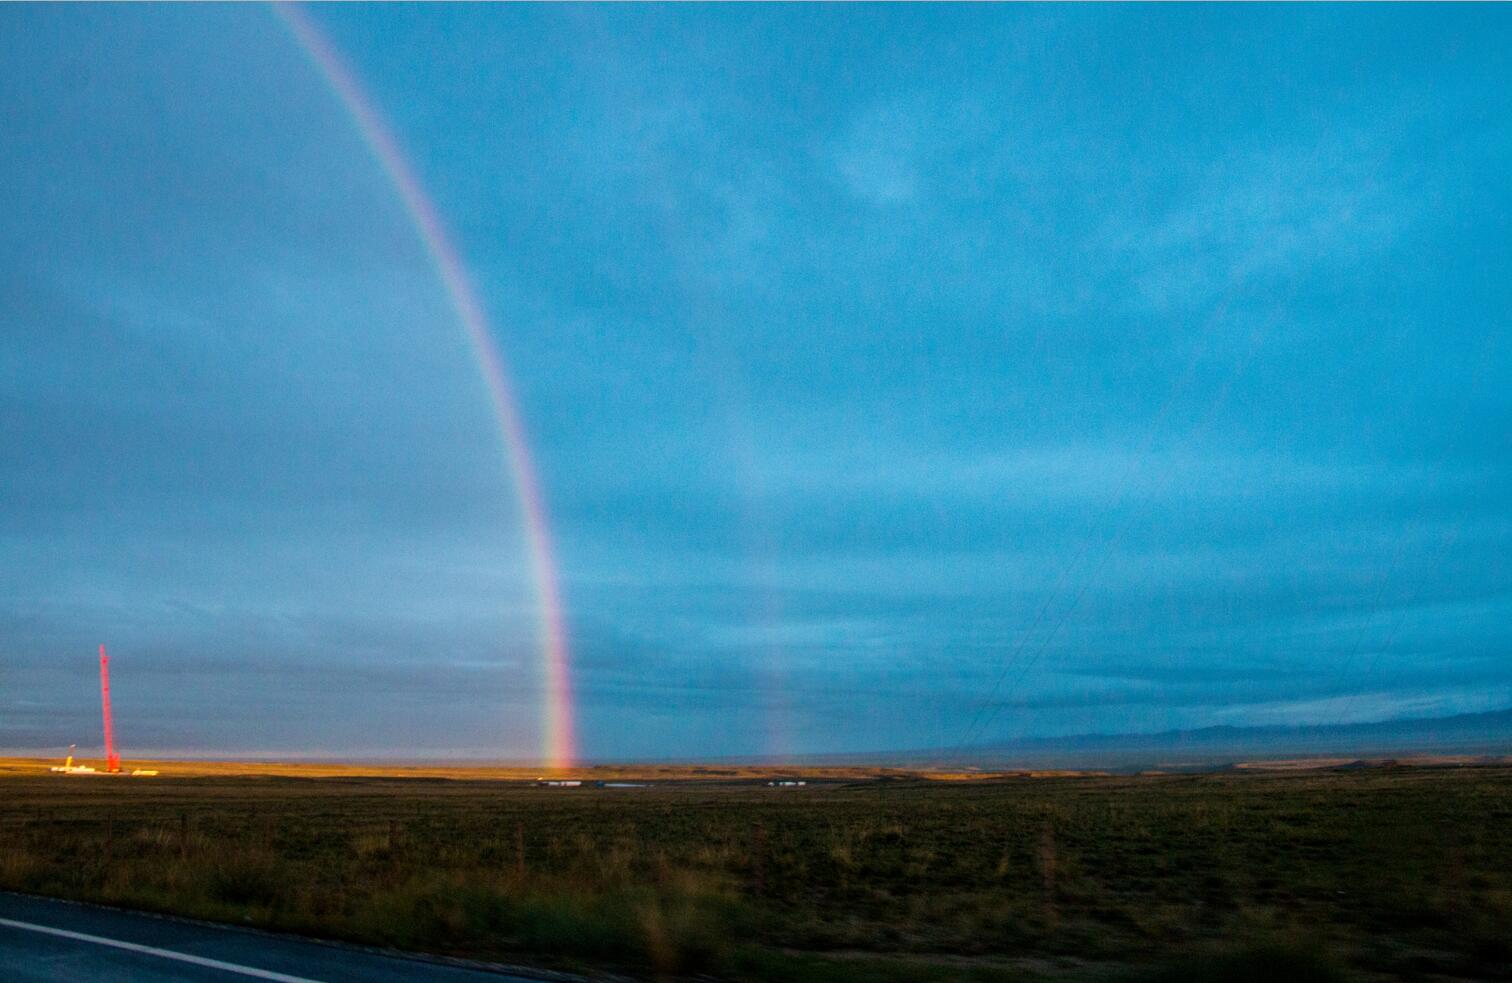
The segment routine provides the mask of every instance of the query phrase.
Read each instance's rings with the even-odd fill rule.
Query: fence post
[[[753,859],[755,891],[758,896],[762,896],[766,894],[765,860],[767,850],[766,831],[763,825],[757,824],[754,830]]]

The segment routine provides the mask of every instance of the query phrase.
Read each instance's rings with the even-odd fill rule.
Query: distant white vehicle
[[[562,787],[566,788],[579,787],[583,784],[581,780],[549,780],[542,778],[538,778],[537,782],[538,786],[545,787]]]

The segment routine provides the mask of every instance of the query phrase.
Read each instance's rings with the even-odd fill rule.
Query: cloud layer
[[[1450,713],[1512,704],[1512,437],[1512,242],[1505,234],[1512,170],[1512,16],[1481,9],[927,8],[458,8],[327,9],[315,12],[387,114],[457,235],[509,356],[548,494],[571,624],[584,751],[595,758],[787,753],[940,746],[1014,736]],[[116,652],[122,738],[135,746],[222,753],[535,756],[540,722],[536,629],[514,505],[477,371],[404,214],[340,108],[270,15],[257,9],[18,8],[0,12],[8,153],[0,161],[0,271],[0,747],[88,744],[95,734],[91,652],[103,640]]]

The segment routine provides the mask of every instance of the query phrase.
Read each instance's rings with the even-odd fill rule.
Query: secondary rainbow
[[[488,320],[465,267],[437,211],[387,123],[350,68],[310,18],[294,4],[277,2],[272,7],[351,117],[355,127],[396,190],[438,274],[481,369],[520,507],[526,549],[538,603],[545,690],[543,754],[548,767],[569,767],[576,757],[568,646],[557,573],[544,501],[520,414],[503,357],[493,339]]]

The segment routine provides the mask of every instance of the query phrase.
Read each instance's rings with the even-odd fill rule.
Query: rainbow
[[[445,289],[479,365],[501,437],[506,468],[513,481],[520,510],[531,575],[537,597],[546,694],[542,753],[548,767],[567,768],[577,759],[568,644],[557,572],[544,501],[521,417],[503,357],[464,264],[435,207],[387,123],[353,73],[312,20],[295,4],[275,1],[272,8],[350,116],[360,136],[393,185]]]

